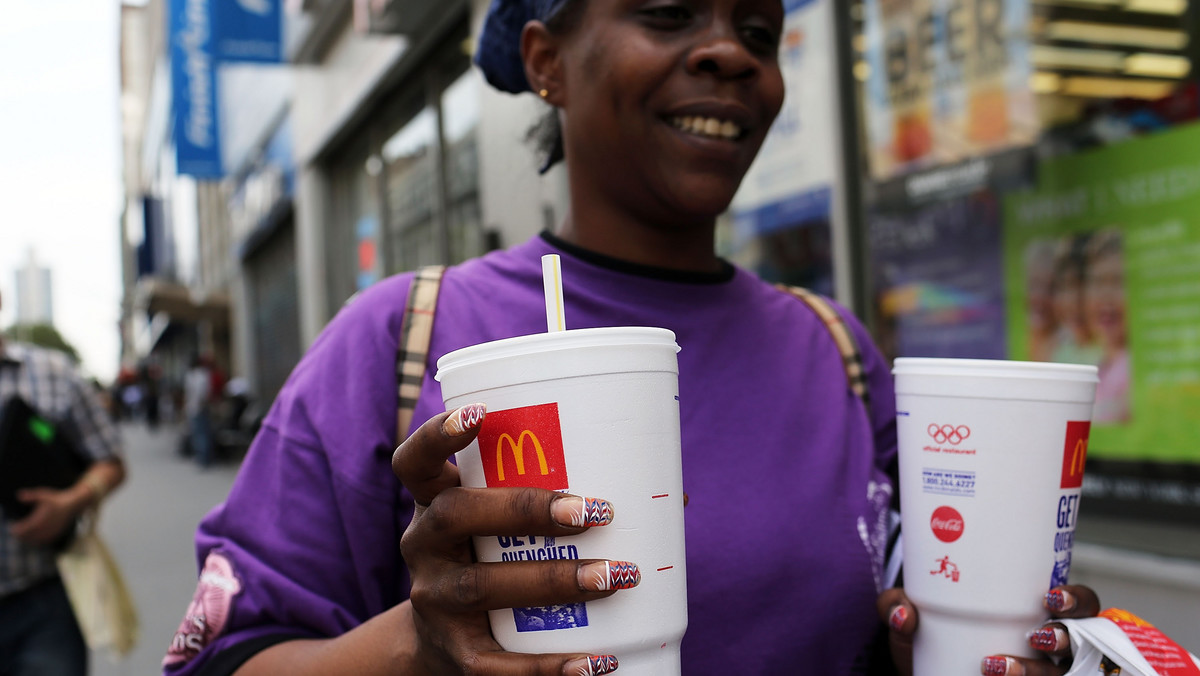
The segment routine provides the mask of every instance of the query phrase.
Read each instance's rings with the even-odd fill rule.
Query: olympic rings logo
[[[930,424],[926,431],[938,444],[947,443],[954,445],[960,444],[970,436],[971,432],[968,426],[962,425],[957,426],[947,425]]]

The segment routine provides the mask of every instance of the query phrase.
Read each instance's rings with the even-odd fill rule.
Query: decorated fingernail
[[[571,661],[564,665],[564,676],[598,676],[615,671],[618,667],[618,659],[612,655],[603,655],[601,656],[591,656]]]
[[[552,517],[559,524],[570,527],[591,527],[608,525],[612,522],[614,514],[612,504],[605,500],[596,498],[583,498],[576,496],[566,496],[554,500],[551,504]]]
[[[486,413],[486,405],[477,403],[461,407],[452,413],[443,424],[443,432],[450,437],[460,436],[477,427],[482,421]]]
[[[1066,649],[1069,645],[1069,639],[1066,631],[1058,627],[1046,626],[1031,631],[1028,635],[1028,640],[1031,647],[1044,652],[1058,652]]]
[[[983,659],[981,666],[981,673],[985,676],[1023,676],[1024,671],[1019,662],[1012,658],[1003,656],[988,656]]]
[[[1075,607],[1076,601],[1073,595],[1063,590],[1052,590],[1046,594],[1045,601],[1045,606],[1050,610],[1054,612],[1062,612],[1070,610]]]
[[[637,586],[641,580],[640,570],[635,563],[621,561],[599,561],[582,565],[578,570],[578,583],[581,589],[588,591],[605,591],[629,589]]]
[[[896,631],[900,631],[908,617],[907,609],[902,605],[897,605],[892,611],[889,617],[889,623],[892,629]]]

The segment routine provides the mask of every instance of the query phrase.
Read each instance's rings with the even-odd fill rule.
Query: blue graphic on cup
[[[1067,551],[1065,558],[1056,561],[1052,572],[1050,583],[1050,589],[1062,585],[1067,584],[1071,560],[1071,554]]]
[[[515,623],[518,632],[545,631],[575,628],[588,626],[588,621],[585,603],[574,603],[540,607],[518,608],[513,609]]]

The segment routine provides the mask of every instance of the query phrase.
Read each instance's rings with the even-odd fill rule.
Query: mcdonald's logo
[[[488,412],[478,436],[479,450],[487,487],[534,487],[556,490],[568,489],[568,483],[557,402],[527,407]]]
[[[1086,460],[1090,425],[1090,421],[1068,421],[1067,425],[1060,488],[1080,488],[1082,485]]]

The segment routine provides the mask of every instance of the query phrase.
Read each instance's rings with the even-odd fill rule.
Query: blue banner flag
[[[212,0],[215,29],[215,51],[219,60],[230,62],[279,63],[284,60],[282,41],[282,17],[281,0]]]
[[[174,139],[176,147],[177,173],[204,179],[220,178],[223,174],[220,147],[216,71],[218,62],[215,57],[212,0],[170,0],[168,11],[172,85],[172,107],[174,119]]]

